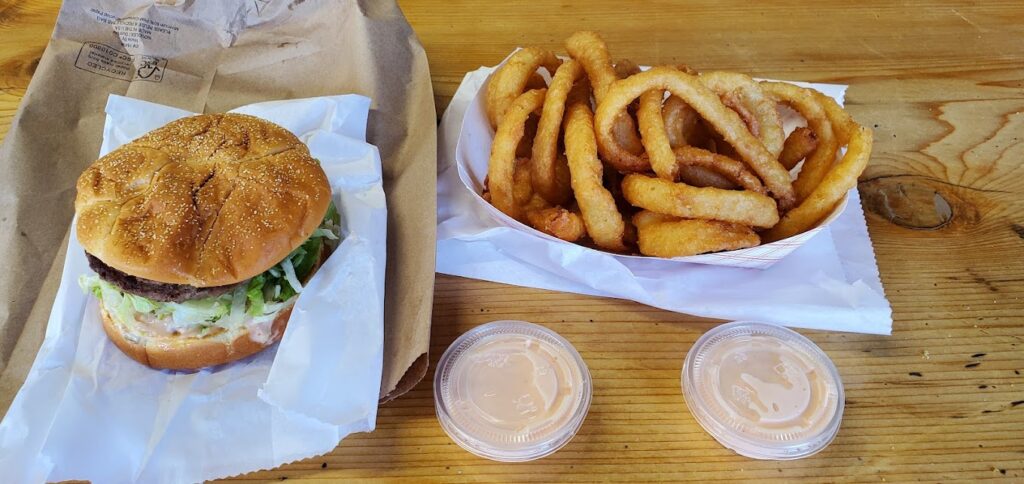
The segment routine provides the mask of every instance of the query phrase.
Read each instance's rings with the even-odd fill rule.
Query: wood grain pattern
[[[1024,7],[1017,1],[961,2],[820,2],[813,9],[796,2],[626,2],[610,0],[523,3],[476,0],[441,2],[402,0],[401,4],[427,50],[440,114],[466,71],[496,63],[517,45],[540,45],[564,52],[560,42],[576,28],[600,30],[617,56],[649,64],[684,62],[701,69],[734,69],[766,77],[850,84],[847,101],[853,116],[876,131],[875,153],[860,186],[885,288],[896,319],[893,337],[805,332],[836,361],[847,391],[846,415],[838,439],[821,454],[795,462],[763,462],[737,457],[705,435],[687,411],[680,392],[679,373],[686,350],[713,322],[623,302],[439,276],[435,294],[431,363],[456,336],[478,324],[497,319],[526,319],[550,326],[575,344],[590,366],[596,388],[590,414],[577,438],[555,455],[533,463],[508,465],[481,460],[461,450],[444,435],[434,416],[430,376],[412,392],[380,409],[377,432],[349,437],[332,454],[240,477],[236,481],[302,480],[521,481],[783,480],[803,477],[816,481],[879,481],[1024,478],[1024,239]],[[52,27],[59,2],[0,2],[0,133],[5,132]]]
[[[59,2],[39,2],[11,0],[2,0],[0,4],[0,137],[5,136],[18,105],[26,90],[33,72],[41,57],[54,25]]]

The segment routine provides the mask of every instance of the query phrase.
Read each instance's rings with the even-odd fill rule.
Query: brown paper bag
[[[227,0],[194,2],[190,0],[65,0],[49,43],[0,150],[0,168],[4,181],[0,202],[0,248],[8,266],[0,274],[0,411],[5,413],[28,371],[40,345],[59,281],[78,175],[98,156],[108,94],[114,93],[198,112],[221,112],[253,102],[350,93],[362,94],[373,99],[366,140],[380,148],[388,207],[388,239],[385,308],[385,341],[381,399],[385,402],[409,390],[426,372],[434,273],[436,164],[436,117],[426,55],[395,2],[384,0]]]

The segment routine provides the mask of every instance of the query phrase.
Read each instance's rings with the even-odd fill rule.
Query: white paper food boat
[[[560,244],[572,244],[539,231],[508,216],[483,199],[482,194],[489,163],[490,150],[495,131],[490,127],[485,110],[484,94],[486,83],[482,83],[473,100],[468,107],[461,128],[456,151],[456,162],[459,176],[465,188],[473,193],[474,200],[490,215],[495,224],[513,227]],[[682,262],[735,267],[766,269],[797,249],[823,230],[846,209],[848,194],[840,201],[832,212],[816,227],[800,234],[781,240],[749,248],[683,257],[663,258],[635,255],[626,255],[601,252],[620,258],[657,259]],[[799,83],[805,86],[817,88],[834,97],[842,104],[842,87]],[[782,117],[787,136],[799,123],[799,119],[793,115]],[[823,89],[824,87],[839,88],[835,89]]]

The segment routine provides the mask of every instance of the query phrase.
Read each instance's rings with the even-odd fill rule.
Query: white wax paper
[[[850,190],[846,205],[821,228],[792,240],[792,244],[771,244],[747,250],[746,256],[734,257],[740,251],[674,260],[611,254],[555,239],[525,226],[503,215],[479,197],[493,131],[485,120],[481,90],[493,69],[485,67],[467,74],[444,115],[439,132],[437,272],[530,287],[633,300],[659,308],[713,318],[756,320],[797,327],[881,334],[891,333],[891,308],[885,299],[857,190]],[[842,102],[845,86],[805,83]]]
[[[253,104],[234,110],[273,121],[298,135],[321,163],[331,183],[334,200],[341,214],[343,241],[302,291],[281,342],[245,360],[194,373],[180,373],[152,370],[124,356],[107,338],[98,319],[98,302],[77,287],[78,276],[91,272],[73,229],[59,288],[40,351],[26,381],[0,426],[0,464],[4,482],[35,482],[86,479],[96,483],[133,482],[160,483],[194,482],[272,467],[331,451],[346,434],[374,429],[382,366],[386,210],[378,149],[364,141],[370,100],[363,96],[345,95]],[[149,131],[192,113],[119,96],[109,97],[101,155]]]

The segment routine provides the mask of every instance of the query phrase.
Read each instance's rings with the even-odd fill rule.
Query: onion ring
[[[658,257],[679,257],[726,250],[732,250],[756,246],[760,243],[759,237],[751,228],[741,225],[724,222],[704,220],[681,219],[647,211],[641,211],[632,218],[638,232],[638,244],[641,254]]]
[[[524,133],[519,142],[516,149],[516,158],[530,158],[532,151],[535,137],[537,132],[539,117],[533,112],[527,119],[524,125]]]
[[[579,206],[587,232],[597,246],[609,250],[620,252],[627,251],[624,241],[625,229],[625,222],[617,207],[614,197],[602,184],[603,176],[603,166],[597,155],[596,141],[593,129],[593,117],[589,105],[589,97],[586,90],[580,87],[575,91],[582,91],[583,95],[575,95],[568,105],[564,126],[564,140],[571,176],[572,188]]]
[[[687,145],[702,146],[706,143],[708,135],[699,115],[696,111],[677,96],[671,95],[665,101],[662,107],[662,114],[670,146],[675,148]]]
[[[526,218],[530,225],[536,229],[560,239],[570,242],[574,242],[586,235],[586,228],[579,214],[559,206],[550,206],[539,195],[535,195],[533,202],[526,208]]]
[[[590,81],[596,102],[600,104],[609,88],[619,77],[611,62],[606,44],[597,33],[589,31],[580,31],[575,33],[566,40],[567,53],[582,65]],[[602,152],[607,162],[617,169],[624,172],[641,172],[650,170],[650,164],[637,157],[644,149],[635,122],[625,109],[616,116],[614,135],[621,149],[622,156],[609,157]]]
[[[667,107],[662,107],[665,100],[665,91],[658,89],[652,89],[641,94],[639,98],[639,106],[637,110],[637,118],[642,141],[652,169],[660,177],[671,180],[676,179],[676,157],[673,151],[672,137],[667,126],[666,115]],[[687,111],[692,112],[691,122],[695,124],[700,121],[695,111],[675,96],[670,96],[674,100],[672,110],[672,116],[677,117]],[[666,67],[692,73],[688,66],[683,65],[678,67]],[[681,128],[677,129],[673,126],[672,131],[681,134]],[[676,139],[676,146],[682,145],[681,140]]]
[[[585,229],[578,213],[557,206],[553,206],[534,192],[531,180],[531,160],[527,158],[517,158],[515,162],[513,188],[513,194],[516,205],[520,207],[527,223],[536,229],[558,238],[572,242],[577,241],[585,235]],[[486,191],[489,181],[485,178],[485,188],[484,199],[491,203],[490,191]]]
[[[638,155],[643,153],[644,149],[636,124],[632,116],[627,112],[623,112],[618,115],[613,126],[613,134],[618,143],[631,157],[628,158],[610,159],[605,160],[611,165],[618,170],[625,173],[634,172],[645,172],[650,170],[650,165],[639,161]]]
[[[611,62],[607,46],[599,34],[591,31],[577,31],[566,40],[566,49],[570,56],[581,64],[586,71],[595,98],[599,103],[612,83],[619,79]]]
[[[614,63],[614,70],[618,79],[626,78],[642,71],[636,63],[629,59],[620,59]]]
[[[516,158],[513,177],[513,197],[516,205],[522,207],[530,203],[533,197],[533,189],[531,181],[530,164],[531,160],[528,158]]]
[[[612,135],[612,128],[617,117],[631,101],[644,92],[653,89],[666,89],[692,106],[737,151],[742,159],[762,180],[778,203],[780,210],[786,210],[794,204],[795,197],[789,174],[772,154],[766,150],[762,142],[752,135],[735,112],[724,106],[718,96],[703,85],[696,77],[673,69],[656,67],[649,70],[616,82],[609,90],[605,99],[599,102],[595,115],[595,127],[599,151],[609,159],[625,156],[635,156],[625,151]]]
[[[663,109],[664,91],[659,89],[653,89],[642,93],[639,98],[639,106],[637,110],[637,118],[642,141],[651,167],[657,176],[669,180],[676,180],[676,157],[670,142],[663,116]]]
[[[515,150],[524,133],[526,120],[530,114],[540,109],[546,94],[545,88],[527,91],[515,99],[508,108],[502,121],[498,126],[492,145],[488,171],[489,187],[492,204],[502,212],[517,220],[522,220],[522,211],[520,205],[516,203],[514,194]]]
[[[699,167],[707,171],[723,177],[730,188],[738,185],[746,190],[761,194],[766,194],[766,190],[762,183],[747,167],[744,163],[725,156],[692,146],[685,146],[673,150],[676,161],[676,175],[684,167]],[[680,175],[675,178],[682,179]]]
[[[760,124],[758,120],[751,111],[747,109],[737,91],[730,91],[720,96],[724,105],[728,107],[739,114],[741,118],[747,126],[753,136],[759,137],[760,131]]]
[[[706,187],[700,188],[642,175],[630,174],[625,177],[622,184],[624,196],[632,205],[655,212],[685,218],[708,219],[741,224],[756,227],[773,227],[779,220],[779,215],[773,200],[767,196],[749,191],[737,191]]]
[[[533,185],[536,192],[550,203],[556,205],[564,203],[572,196],[572,188],[570,183],[568,170],[563,166],[559,168],[557,153],[559,138],[567,97],[575,82],[583,76],[583,69],[579,63],[571,59],[566,61],[558,68],[553,77],[544,101],[536,135],[533,140],[532,159],[531,165]]]
[[[630,152],[636,154],[642,153],[645,149],[642,143],[640,134],[638,130],[638,124],[634,122],[634,117],[627,115],[623,115],[617,121],[615,129],[616,137],[623,146]],[[623,79],[641,72],[641,67],[631,60],[627,59],[621,59],[615,63],[614,68],[616,75],[619,79]]]
[[[524,90],[538,89],[543,88],[548,88],[547,83],[541,74],[535,71],[530,76],[524,88]]]
[[[624,243],[628,249],[635,249],[636,245],[636,230],[631,220],[632,216],[639,210],[630,204],[625,198],[622,191],[622,184],[623,174],[606,164],[605,163],[603,174],[604,186],[612,196],[625,224],[625,230],[623,238]]]
[[[680,166],[700,167],[704,172],[709,170],[726,178],[725,188],[734,183],[752,191],[763,194],[765,190],[761,182],[741,163],[733,159],[691,146],[683,146],[673,150],[666,132],[663,115],[662,100],[665,94],[660,90],[650,90],[641,94],[638,118],[643,141],[652,167],[656,174],[663,179],[674,181],[680,179]],[[721,186],[721,181],[691,168],[687,173],[693,178],[698,178],[702,181],[715,180],[710,185]]]
[[[737,189],[737,185],[724,176],[714,171],[699,165],[683,165],[678,167],[678,180],[689,185],[696,187],[712,187],[730,190]]]
[[[495,207],[516,220],[530,224],[536,229],[570,242],[577,241],[585,235],[585,227],[579,215],[559,206],[553,206],[533,190],[531,160],[515,157],[515,149],[523,136],[527,119],[533,113],[541,109],[547,94],[546,89],[536,89],[525,92],[513,101],[499,125],[492,145],[485,196]]]
[[[841,134],[850,136],[846,152],[842,158],[827,174],[818,186],[797,206],[784,215],[778,224],[762,234],[762,238],[767,241],[775,241],[787,238],[811,229],[829,214],[850,189],[856,188],[858,178],[867,166],[873,142],[873,134],[871,130],[853,123],[847,116],[848,124],[839,124]],[[834,121],[843,121],[843,119],[835,119]]]
[[[797,127],[786,139],[782,152],[779,157],[779,161],[786,169],[791,170],[800,162],[812,154],[818,145],[818,139],[814,131],[807,127]]]
[[[676,148],[687,146],[705,147],[709,142],[709,135],[705,126],[697,112],[680,98],[671,94],[665,101],[662,107],[662,113],[670,146]],[[726,189],[733,189],[737,186],[721,175],[704,167],[695,165],[682,165],[677,168],[678,172],[677,179],[693,186],[702,187],[708,186]]]
[[[849,144],[855,132],[862,127],[852,119],[852,118],[834,99],[815,90],[807,90],[815,96],[820,106],[825,112],[828,119],[832,126],[832,130],[837,138],[839,145]]]
[[[516,204],[523,207],[533,199],[533,188],[531,183],[530,164],[530,158],[518,157],[514,160],[513,185],[513,197]],[[486,202],[491,203],[490,182],[489,175],[484,178],[482,197]]]
[[[485,101],[488,118],[493,128],[497,128],[506,111],[512,103],[524,90],[539,67],[543,67],[550,73],[554,73],[561,62],[555,55],[548,51],[533,47],[527,47],[516,52],[500,67],[493,73],[487,83]]]
[[[632,217],[633,224],[638,228],[646,227],[652,224],[666,222],[682,220],[681,218],[668,215],[647,210],[641,210]]]
[[[775,104],[771,98],[764,93],[758,83],[745,74],[729,72],[710,72],[699,75],[698,79],[706,86],[720,96],[726,105],[741,115],[754,135],[759,138],[772,156],[777,158],[782,150],[785,136]]]
[[[804,200],[822,181],[835,162],[839,144],[833,132],[833,123],[829,120],[828,115],[815,91],[786,83],[778,82],[765,82],[761,85],[769,94],[778,101],[788,105],[806,119],[809,127],[813,130],[818,140],[818,145],[814,152],[805,160],[794,184],[797,200]]]

